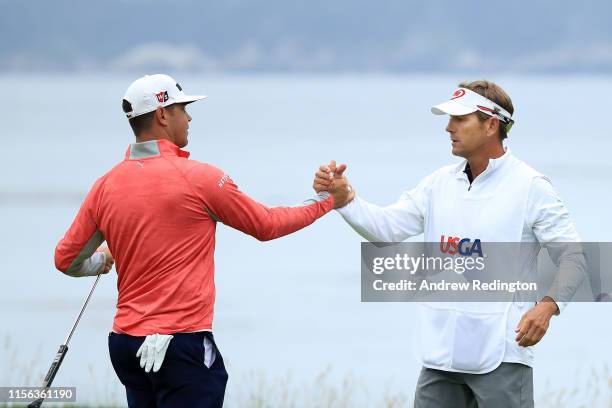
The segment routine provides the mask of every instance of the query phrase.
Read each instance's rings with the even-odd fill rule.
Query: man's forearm
[[[359,197],[355,197],[355,199],[346,206],[337,210],[349,225],[359,234],[370,242],[400,242],[412,236],[418,235],[423,232],[423,217],[410,200],[401,200],[389,206],[381,207],[363,200]]]
[[[235,202],[232,216],[226,216],[225,220],[221,217],[219,217],[223,222],[252,236],[261,241],[266,241],[278,238],[295,232],[309,225],[333,209],[333,197],[327,197],[317,202],[314,202],[307,205],[294,207],[277,207],[269,208],[264,206],[245,196],[244,195],[240,203]]]
[[[338,209],[338,211],[346,222],[362,237],[371,242],[385,242],[387,241],[379,229],[376,224],[377,214],[380,211],[377,211],[376,206],[368,203],[358,197],[356,197],[352,202],[343,207]]]
[[[560,313],[564,309],[567,303],[571,300],[578,289],[585,279],[587,271],[586,259],[580,243],[556,243],[546,245],[552,258],[558,261],[559,268],[546,297],[551,298],[557,304]]]

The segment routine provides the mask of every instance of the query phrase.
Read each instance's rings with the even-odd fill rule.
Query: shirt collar
[[[506,163],[509,161],[512,156],[511,150],[507,147],[503,147],[505,151],[503,155],[498,158],[490,158],[487,166],[484,172],[491,173],[502,167]],[[466,176],[465,172],[468,166],[468,162],[467,159],[461,162],[455,169],[456,177],[462,178]]]
[[[188,158],[190,154],[188,151],[182,150],[173,143],[165,139],[157,139],[159,140],[154,140],[137,143],[132,143],[128,148],[125,155],[125,160],[135,160],[161,156],[175,156]]]

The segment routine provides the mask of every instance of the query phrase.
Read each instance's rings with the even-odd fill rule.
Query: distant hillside
[[[293,1],[289,0],[222,0],[218,1],[178,0],[108,0],[90,1],[76,0],[0,1],[2,40],[0,44],[0,71],[55,70],[109,70],[124,71],[150,69],[205,71],[399,71],[502,70],[517,72],[612,72],[612,2],[604,0],[573,2],[547,0],[494,2],[490,1],[328,0]]]

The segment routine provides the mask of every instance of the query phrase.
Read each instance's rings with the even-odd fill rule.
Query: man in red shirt
[[[186,95],[178,83],[169,76],[158,74],[140,78],[131,84],[123,98],[123,109],[136,136],[136,142],[130,145],[123,160],[96,182],[84,201],[76,218],[55,252],[56,268],[72,276],[89,276],[107,272],[115,260],[118,277],[118,295],[117,310],[109,340],[110,356],[117,375],[126,388],[129,407],[222,407],[227,377],[227,373],[212,334],[215,295],[214,264],[215,229],[219,221],[263,241],[277,238],[304,228],[331,210],[346,204],[349,187],[336,189],[334,194],[321,194],[304,206],[269,208],[251,199],[241,191],[227,174],[212,165],[188,159],[189,153],[180,149],[186,146],[190,118],[185,105],[205,97]],[[103,241],[107,241],[109,249],[97,249]]]

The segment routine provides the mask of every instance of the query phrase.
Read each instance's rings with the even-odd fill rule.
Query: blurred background
[[[96,2],[70,0],[14,2],[3,0],[0,21],[4,36],[0,56],[0,68],[6,71],[54,72],[113,72],[161,70],[176,70],[196,72],[294,73],[381,72],[408,73],[469,71],[477,75],[485,71],[521,73],[609,73],[612,68],[611,26],[612,4],[604,0],[588,1],[577,3],[548,0],[535,2],[517,1],[502,4],[483,1],[457,2],[447,1],[423,2],[394,0],[378,2],[360,0],[268,1],[229,0],[221,2],[181,0],[170,3],[156,0],[107,0]]]
[[[612,4],[605,1],[424,2],[406,1],[185,1],[0,1],[0,110],[3,124],[0,169],[0,386],[39,385],[92,283],[91,278],[74,279],[55,271],[52,254],[93,182],[121,159],[133,136],[120,107],[124,90],[139,75],[161,72],[174,76],[188,93],[207,94],[209,99],[190,105],[190,157],[223,168],[247,194],[268,205],[296,205],[312,195],[312,176],[319,165],[332,159],[348,163],[347,176],[362,197],[377,204],[390,204],[430,172],[459,159],[451,156],[445,118],[432,116],[428,107],[447,99],[460,81],[487,78],[500,84],[514,100],[516,123],[506,144],[515,154],[551,178],[585,241],[608,241],[612,223],[609,214],[612,143],[606,113],[612,91]],[[214,332],[230,373],[226,401],[227,407],[347,407],[410,406],[420,367],[410,352],[415,308],[409,303],[360,303],[360,238],[333,213],[306,229],[281,240],[262,243],[224,226],[218,226],[216,260],[217,297]],[[571,304],[561,316],[553,318],[548,334],[535,348],[535,406],[611,407],[610,304]],[[79,403],[124,406],[126,395],[110,364],[106,343],[115,310],[116,274],[104,275],[76,333],[54,385],[76,386]]]

